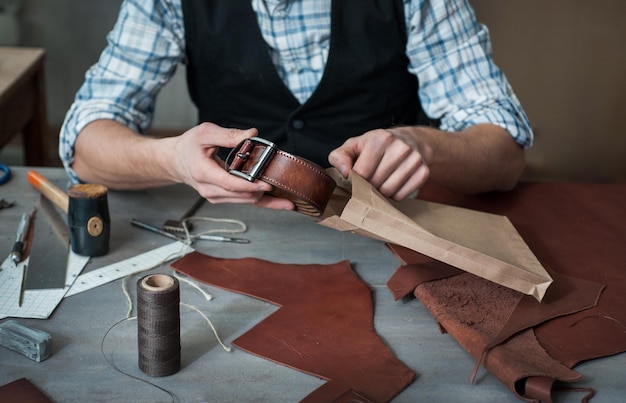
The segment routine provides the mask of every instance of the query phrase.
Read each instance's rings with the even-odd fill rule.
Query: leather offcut
[[[7,384],[0,386],[0,400],[5,403],[52,403],[52,401],[49,397],[26,378],[21,378]]]
[[[626,273],[623,266],[626,258],[623,242],[626,237],[626,184],[552,184],[521,184],[513,192],[472,196],[458,195],[433,186],[426,187],[420,193],[420,197],[428,200],[507,216],[519,231],[539,260],[555,277],[555,282],[541,304],[518,293],[466,273],[447,278],[415,281],[419,274],[406,275],[406,271],[420,271],[424,261],[422,256],[408,256],[406,251],[392,248],[404,266],[397,273],[401,278],[389,280],[391,285],[407,281],[401,288],[390,288],[394,294],[407,291],[413,283],[415,296],[422,301],[445,329],[480,363],[519,397],[528,401],[550,402],[555,381],[573,382],[581,378],[581,374],[571,370],[578,362],[608,356],[626,351]]]
[[[326,380],[326,384],[310,394],[303,401],[334,401],[387,402],[407,387],[415,378],[416,374],[392,354],[376,333],[373,324],[373,305],[371,289],[358,278],[352,270],[348,260],[329,265],[311,264],[281,264],[253,258],[233,259],[221,259],[194,252],[171,264],[174,269],[199,281],[276,304],[281,308],[234,341],[234,345],[253,354]]]

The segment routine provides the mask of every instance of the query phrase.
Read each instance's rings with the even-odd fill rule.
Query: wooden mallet
[[[35,170],[30,170],[27,175],[28,182],[43,195],[67,214],[71,248],[74,253],[85,256],[98,256],[105,255],[109,251],[110,221],[107,194],[108,190],[105,186],[96,184],[76,184],[69,187],[67,194],[52,183]]]

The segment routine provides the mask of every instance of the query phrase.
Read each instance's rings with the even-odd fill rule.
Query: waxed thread
[[[222,341],[217,332],[217,331],[212,323],[207,316],[203,313],[196,307],[188,304],[182,303],[180,304],[184,306],[185,306],[195,311],[203,317],[211,329],[221,347],[227,352],[231,352],[232,348],[225,345]]]
[[[175,277],[180,281],[184,282],[189,285],[191,286],[201,293],[207,301],[211,301],[213,297],[212,295],[206,292],[200,288],[197,284],[190,280],[182,276],[175,272],[173,272],[174,277]]]
[[[182,243],[180,251],[169,255],[153,266],[145,269],[146,271],[162,265],[171,260],[185,255],[194,240],[203,235],[207,235],[220,232],[233,234],[247,232],[247,226],[243,221],[235,219],[207,217],[201,216],[193,216],[183,219],[181,222],[186,237],[180,241]],[[234,224],[239,228],[219,228],[211,229],[195,234],[190,233],[188,225],[194,221],[200,221],[221,223]],[[122,286],[123,292],[126,298],[128,308],[126,318],[130,318],[133,310],[133,302],[127,287],[126,281],[130,276],[123,278]],[[212,299],[211,295],[206,293],[193,283],[187,280],[183,280],[191,285],[203,294],[208,301]],[[209,319],[203,315],[212,328],[213,326]],[[220,344],[224,344],[218,338]],[[178,280],[182,278],[177,276]],[[216,338],[217,333],[215,332]]]
[[[138,318],[135,316],[131,317],[124,318],[113,324],[105,333],[101,341],[100,348],[101,353],[105,360],[112,368],[121,373],[131,378],[156,388],[169,395],[173,403],[178,401],[178,399],[174,393],[154,383],[124,371],[119,368],[110,360],[105,352],[104,346],[106,338],[112,330],[122,323],[128,321],[136,320]]]
[[[246,224],[240,220],[193,216],[185,219],[182,222],[185,233],[185,239],[181,241],[181,250],[166,257],[160,262],[145,270],[149,270],[162,265],[171,260],[185,255],[187,251],[194,239],[202,235],[218,232],[233,233],[238,233],[245,232],[247,228]],[[172,392],[149,381],[138,377],[123,371],[116,366],[107,356],[104,350],[105,341],[110,332],[121,323],[133,320],[137,320],[137,316],[131,316],[133,309],[133,302],[127,286],[127,281],[131,276],[123,278],[122,285],[123,292],[127,300],[128,311],[126,317],[113,324],[105,333],[102,338],[100,348],[105,361],[113,368],[119,372],[131,378],[148,384],[168,394],[171,398],[173,402],[178,400]],[[196,220],[218,222],[223,222],[237,224],[240,228],[232,229],[213,229],[197,234],[191,235],[188,229],[187,223]],[[211,328],[218,342],[227,353],[233,350],[223,343],[216,330],[209,318],[196,307],[185,303],[179,304],[190,308],[202,316]],[[189,280],[183,278],[174,273],[174,276],[195,288],[204,296],[207,301],[211,300],[212,296],[204,291],[197,285]]]
[[[243,221],[235,219],[218,218],[198,216],[192,216],[184,219],[181,222],[185,236],[185,244],[191,244],[196,239],[202,236],[217,233],[226,233],[233,234],[242,233],[247,230],[247,226]],[[189,223],[194,221],[214,222],[236,224],[239,228],[226,229],[222,228],[211,229],[200,232],[199,233],[191,234],[189,230]]]
[[[111,331],[123,322],[137,320],[137,316],[131,316],[133,308],[132,299],[128,290],[127,284],[128,276],[123,279],[122,285],[123,291],[128,301],[129,310],[126,317],[113,324],[105,333],[101,341],[100,350],[106,362],[115,370],[131,378],[154,387],[169,395],[172,401],[177,403],[178,399],[174,393],[154,383],[124,371],[119,368],[110,360],[105,352],[104,346],[107,337]],[[180,305],[187,307],[193,310],[203,317],[212,330],[218,342],[226,352],[231,352],[232,348],[228,347],[223,343],[216,330],[209,318],[195,306],[187,304],[181,302]],[[201,289],[198,285],[174,272],[174,276],[181,281],[190,285],[199,291],[208,302],[212,299],[212,295]]]
[[[147,271],[163,265],[167,262],[176,258],[182,257],[189,251],[190,247],[189,245],[191,241],[188,238],[187,242],[182,242],[180,250],[167,256],[159,262],[152,266],[147,268],[142,271]],[[123,278],[122,285],[122,289],[125,297],[127,301],[128,311],[127,309],[126,319],[130,318],[133,310],[133,302],[127,286],[127,280],[131,276],[127,276]]]
[[[152,268],[159,266],[176,257],[184,256],[193,241],[200,236],[219,232],[226,233],[241,233],[247,231],[247,226],[243,221],[235,219],[219,218],[196,216],[184,218],[181,223],[185,233],[185,239],[180,241],[183,243],[180,251],[168,256]],[[236,224],[239,228],[226,229],[222,228],[211,229],[194,234],[189,233],[188,224],[194,221],[214,222]],[[217,331],[210,319],[196,307],[188,304],[181,303],[200,314],[205,320],[211,329],[218,342],[226,352],[231,352],[231,348],[225,345],[219,336]],[[126,281],[129,277],[123,278],[122,286],[123,292],[127,300],[128,308],[126,317],[130,319],[133,309],[133,302],[127,287]],[[208,294],[193,282],[173,272],[175,278],[188,284],[200,292],[205,298],[208,301],[212,300],[212,295]]]
[[[164,376],[176,373],[180,368],[181,354],[180,331],[180,313],[179,309],[180,299],[179,284],[177,278],[164,274],[152,274],[144,277],[138,281],[137,286],[138,349],[139,367],[143,372],[151,376]]]
[[[199,314],[208,324],[220,346],[227,352],[231,352],[232,351],[231,347],[226,346],[220,337],[215,327],[210,319],[198,308],[192,305],[180,302],[180,304],[193,310]],[[130,319],[137,318],[131,316],[133,309],[133,302],[127,286],[127,281],[130,277],[125,277],[122,282],[122,287],[123,293],[127,301],[128,310],[127,311],[126,319]],[[201,293],[207,301],[212,301],[212,295],[201,289],[197,284],[190,280],[181,276],[175,272],[173,272],[173,276],[178,280],[183,282],[191,286]]]

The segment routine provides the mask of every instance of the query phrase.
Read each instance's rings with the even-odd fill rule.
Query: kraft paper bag
[[[507,217],[415,199],[408,199],[398,202],[385,198],[365,180],[353,172],[348,180],[343,179],[336,169],[328,169],[329,173],[339,184],[318,224],[342,231],[351,232],[405,247],[493,282],[531,296],[541,301],[553,280],[529,248]]]

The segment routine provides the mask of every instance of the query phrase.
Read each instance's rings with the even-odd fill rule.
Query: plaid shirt
[[[468,0],[404,0],[408,40],[406,52],[410,62],[408,69],[419,79],[419,96],[423,109],[430,118],[441,118],[441,130],[458,131],[479,123],[492,123],[505,128],[521,146],[531,147],[533,134],[525,113],[502,72],[493,62],[491,46],[487,28],[478,23]],[[151,125],[157,94],[173,75],[178,65],[185,62],[185,38],[181,0],[126,0],[122,5],[117,23],[107,37],[108,44],[97,63],[88,70],[86,78],[66,116],[60,137],[59,154],[71,178],[78,180],[70,166],[73,161],[74,144],[79,132],[90,122],[100,119],[112,119],[144,134]],[[315,89],[323,73],[330,43],[331,0],[251,0],[262,34],[268,45],[279,75],[300,102],[304,103]]]

